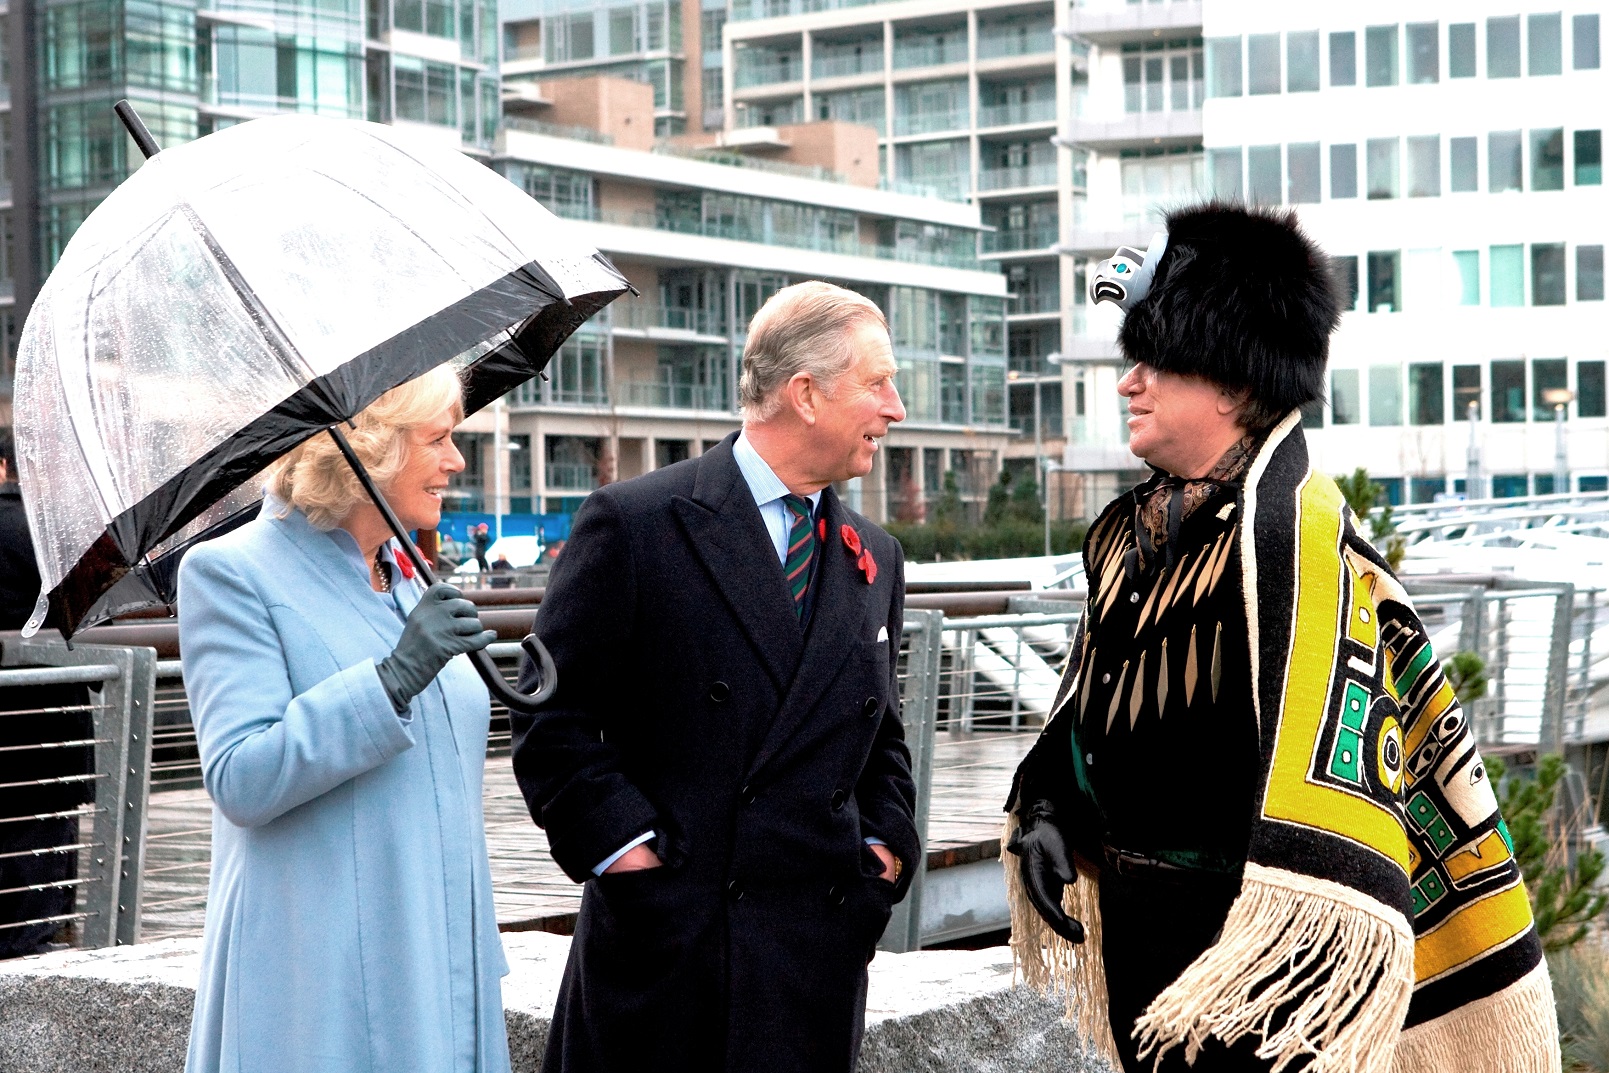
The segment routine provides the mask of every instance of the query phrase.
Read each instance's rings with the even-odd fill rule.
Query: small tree
[[[1406,540],[1397,533],[1393,518],[1394,507],[1384,496],[1384,486],[1371,481],[1365,468],[1359,466],[1350,477],[1337,477],[1335,482],[1360,523],[1369,523],[1371,541],[1378,548],[1392,570],[1398,570],[1406,550]]]
[[[1574,945],[1586,935],[1589,924],[1609,906],[1609,897],[1593,887],[1605,868],[1605,857],[1595,849],[1584,848],[1577,851],[1572,865],[1569,859],[1570,835],[1581,826],[1579,816],[1560,817],[1557,805],[1557,789],[1567,770],[1563,757],[1551,754],[1543,758],[1531,779],[1508,774],[1505,765],[1496,757],[1485,760],[1488,776],[1498,791],[1499,804],[1510,833],[1514,857],[1525,880],[1539,934],[1546,951],[1557,951]]]
[[[960,525],[963,519],[963,508],[957,476],[953,470],[947,470],[944,475],[942,492],[931,513],[935,525],[943,526],[948,525],[953,527]]]

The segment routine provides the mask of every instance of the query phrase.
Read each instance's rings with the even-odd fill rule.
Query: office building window
[[[1520,306],[1524,304],[1524,280],[1523,245],[1491,246],[1489,252],[1490,302],[1493,307]]]
[[[1408,197],[1436,197],[1441,193],[1440,142],[1439,135],[1413,136],[1407,138]]]
[[[1331,199],[1356,198],[1358,177],[1357,148],[1356,144],[1339,144],[1330,146]]]
[[[1286,86],[1288,92],[1318,91],[1320,87],[1319,31],[1302,32],[1291,32],[1286,35]]]
[[[1244,196],[1243,191],[1241,149],[1237,147],[1208,149],[1210,172],[1214,196],[1220,199],[1239,200]]]
[[[1277,145],[1265,146],[1252,146],[1247,148],[1247,199],[1254,204],[1275,205],[1280,204],[1281,166],[1281,147]]]
[[[1409,488],[1410,502],[1415,504],[1435,502],[1436,496],[1445,493],[1446,477],[1414,477],[1409,480]]]
[[[1450,186],[1451,192],[1473,192],[1478,190],[1478,139],[1474,137],[1457,137],[1449,139]]]
[[[1237,97],[1242,95],[1241,37],[1235,36],[1206,39],[1205,44],[1208,78],[1207,97]]]
[[[1475,24],[1471,23],[1451,24],[1448,29],[1448,69],[1450,78],[1461,78],[1474,77],[1476,73],[1476,49]]]
[[[1290,204],[1318,203],[1321,199],[1320,147],[1316,142],[1289,145],[1286,151],[1288,176],[1287,199]]]
[[[1396,138],[1370,139],[1366,145],[1367,185],[1367,199],[1389,199],[1399,196],[1399,144]]]
[[[1439,22],[1411,23],[1406,25],[1407,47],[1407,83],[1412,84],[1435,83],[1439,81]]]
[[[1489,188],[1491,192],[1519,191],[1523,189],[1523,175],[1521,141],[1521,131],[1491,132],[1488,137],[1488,160]]]
[[[1492,17],[1487,19],[1487,78],[1519,77],[1521,72],[1520,53],[1520,20],[1518,15],[1509,17]]]
[[[1574,151],[1574,185],[1598,185],[1602,183],[1602,151],[1600,130],[1578,130],[1573,133]]]
[[[1329,50],[1330,82],[1331,86],[1356,86],[1356,35],[1352,32],[1334,32],[1329,35]]]
[[[1359,371],[1354,369],[1336,369],[1331,372],[1331,390],[1330,394],[1331,424],[1336,425],[1346,425],[1359,424],[1361,420],[1361,401],[1359,387]]]
[[[1409,423],[1413,425],[1442,425],[1445,421],[1443,364],[1439,362],[1429,363],[1416,363],[1408,365],[1408,409]]]
[[[1497,474],[1492,476],[1492,498],[1522,498],[1528,494],[1528,477],[1524,474]]]
[[[1400,251],[1378,251],[1367,253],[1368,286],[1368,312],[1401,312],[1400,297]]]
[[[1604,297],[1604,245],[1582,245],[1576,247],[1576,301],[1602,301]]]
[[[1305,429],[1323,428],[1323,403],[1320,399],[1306,404],[1301,407],[1301,427]]]
[[[1492,422],[1497,423],[1523,423],[1526,415],[1525,362],[1521,360],[1491,362],[1492,394]]]
[[[1365,62],[1366,84],[1371,87],[1390,86],[1398,84],[1398,26],[1369,26],[1365,32]]]
[[[1481,389],[1481,365],[1454,365],[1452,371],[1454,420],[1469,420],[1471,415],[1470,408],[1473,404],[1475,418],[1480,417]]]
[[[1584,14],[1572,16],[1572,67],[1577,70],[1598,69],[1600,65],[1600,30],[1598,14]]]
[[[1247,90],[1250,95],[1279,94],[1281,87],[1280,50],[1280,34],[1252,34],[1247,36]]]
[[[1536,191],[1562,190],[1564,186],[1564,176],[1565,170],[1563,129],[1530,130],[1531,172],[1531,190]]]
[[[1532,418],[1537,421],[1550,421],[1554,419],[1554,403],[1548,401],[1549,395],[1567,388],[1567,361],[1561,358],[1555,359],[1532,359],[1531,364],[1532,398]]]
[[[1578,491],[1585,493],[1609,491],[1609,476],[1604,475],[1584,476],[1578,477]]]
[[[1532,76],[1558,75],[1562,73],[1562,17],[1559,12],[1530,14],[1527,19],[1527,73]]]
[[[1480,305],[1480,275],[1478,250],[1454,251],[1452,255],[1458,275],[1459,291],[1459,304],[1466,306]]]
[[[1374,365],[1369,368],[1369,425],[1377,427],[1398,426],[1402,424],[1402,370],[1400,365]]]
[[[1533,244],[1531,248],[1532,258],[1532,305],[1564,305],[1566,299],[1565,256],[1565,245],[1560,244]]]
[[[1359,292],[1359,279],[1358,258],[1354,256],[1331,256],[1331,269],[1336,285],[1338,297],[1342,311],[1351,311],[1356,309]]]
[[[1600,360],[1577,362],[1577,391],[1576,396],[1577,416],[1582,418],[1606,416],[1605,374],[1605,362]]]

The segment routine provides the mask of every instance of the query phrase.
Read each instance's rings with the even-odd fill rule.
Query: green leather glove
[[[460,590],[439,581],[428,588],[406,620],[402,636],[392,653],[378,664],[377,670],[382,684],[398,713],[405,712],[410,701],[427,687],[454,656],[483,649],[496,638],[495,632],[483,629],[474,604],[462,598]]]

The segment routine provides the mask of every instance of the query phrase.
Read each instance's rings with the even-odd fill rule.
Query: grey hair
[[[821,281],[807,281],[783,288],[766,301],[750,320],[739,382],[739,401],[746,419],[763,422],[776,415],[782,405],[781,388],[799,373],[810,374],[824,393],[831,396],[838,380],[852,367],[854,356],[851,334],[859,325],[870,323],[887,330],[887,319],[875,303],[859,293]]]

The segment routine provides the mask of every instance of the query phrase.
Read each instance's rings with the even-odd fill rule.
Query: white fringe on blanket
[[[1310,1059],[1305,1073],[1387,1073],[1413,990],[1414,936],[1402,914],[1355,890],[1330,881],[1247,863],[1241,892],[1231,907],[1220,938],[1157,997],[1135,1024],[1140,1056],[1161,1055],[1181,1043],[1191,1064],[1210,1035],[1229,1045],[1252,1033],[1262,1037],[1257,1056],[1273,1062],[1274,1073],[1303,1057]]]
[[[1544,959],[1535,969],[1502,991],[1458,1008],[1441,1017],[1404,1031],[1398,1040],[1392,1066],[1393,1073],[1560,1073],[1559,1027],[1547,964]]]

